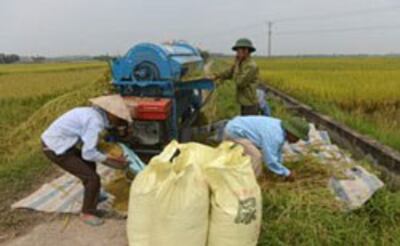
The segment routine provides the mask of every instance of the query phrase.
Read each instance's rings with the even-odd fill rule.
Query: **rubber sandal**
[[[97,210],[93,212],[94,216],[101,218],[102,218],[109,217],[107,216],[111,213],[109,211],[102,209],[97,209]]]
[[[82,222],[83,222],[88,225],[93,226],[99,226],[103,224],[104,224],[104,220],[96,216],[89,214],[81,214],[80,218]]]

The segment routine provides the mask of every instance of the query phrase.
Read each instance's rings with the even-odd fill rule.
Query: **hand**
[[[106,162],[105,160],[105,164],[113,168],[119,169],[123,169],[127,167],[128,163],[129,163],[127,159],[124,157],[123,156],[119,157],[108,156]]]
[[[108,160],[116,162],[122,164],[128,164],[128,160],[123,156],[118,157],[112,156],[108,156],[107,159]]]
[[[235,58],[235,64],[233,65],[235,65],[239,64],[242,60],[243,59],[237,56]]]
[[[285,177],[285,181],[292,182],[296,181],[295,180],[295,173],[292,171],[289,176]]]

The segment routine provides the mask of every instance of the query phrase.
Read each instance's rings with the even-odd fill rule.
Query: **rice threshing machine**
[[[190,134],[186,134],[195,120],[200,109],[207,101],[204,91],[214,91],[214,82],[203,77],[204,62],[198,49],[184,42],[175,42],[170,44],[163,44],[141,43],[130,49],[125,56],[113,60],[111,66],[114,85],[118,91],[126,100],[134,120],[132,127],[132,132],[128,142],[138,153],[147,154],[157,154],[171,139],[178,139],[182,141],[187,141]]]

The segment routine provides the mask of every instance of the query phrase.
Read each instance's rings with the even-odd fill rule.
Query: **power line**
[[[396,10],[400,9],[400,5],[388,6],[390,7],[365,9],[354,11],[348,11],[340,13],[328,15],[324,15],[304,16],[276,19],[268,22],[268,56],[271,56],[272,50],[272,26],[277,23],[291,22],[296,21],[319,20],[336,19],[338,18],[351,17],[359,15],[375,14],[381,12],[387,12]],[[395,29],[400,28],[400,26],[365,26],[363,27],[345,28],[327,29],[311,30],[293,31],[276,33],[276,35],[287,35],[302,34],[325,33],[341,32],[360,31],[366,30],[389,29]]]
[[[400,10],[400,5],[394,5],[378,8],[372,8],[362,9],[354,11],[348,11],[340,13],[333,14],[318,15],[302,16],[274,19],[267,22],[268,32],[268,55],[271,56],[272,54],[272,43],[273,35],[288,35],[322,33],[348,32],[355,31],[377,30],[390,29],[400,29],[400,25],[388,25],[372,26],[350,27],[342,28],[322,29],[302,30],[298,30],[281,32],[273,33],[272,31],[274,26],[281,23],[297,21],[321,20],[334,19],[357,16],[362,15],[367,15]],[[230,34],[235,33],[239,31],[252,29],[260,26],[265,25],[265,20],[264,22],[258,21],[260,22],[255,22],[244,25],[238,26],[229,30],[225,30],[218,32],[208,33],[200,35],[194,35],[201,39],[206,38],[212,38],[220,36],[224,36]]]
[[[278,23],[296,21],[318,20],[334,19],[346,17],[351,17],[359,15],[374,14],[382,12],[389,12],[394,11],[400,9],[400,5],[393,5],[395,6],[391,6],[383,8],[375,8],[365,9],[354,11],[348,11],[340,13],[333,14],[317,15],[303,16],[291,17],[272,20],[275,22],[280,22]]]
[[[377,26],[368,26],[352,27],[342,28],[322,29],[316,29],[302,30],[298,30],[283,32],[278,32],[274,34],[276,35],[293,35],[302,34],[323,33],[332,33],[343,32],[362,31],[373,30],[394,29],[400,29],[400,25],[381,25]]]
[[[386,12],[398,10],[400,9],[400,5],[395,5],[391,6],[388,6],[380,8],[371,8],[363,9],[355,11],[348,11],[340,13],[332,14],[303,16],[291,17],[271,20],[267,22],[271,24],[271,30],[273,25],[285,22],[299,21],[316,20],[336,19],[339,18],[355,16],[357,15],[374,14],[381,12]],[[264,25],[265,21],[258,21],[242,25],[240,25],[230,29],[221,31],[217,31],[195,35],[191,36],[195,38],[204,39],[214,37],[224,36],[232,33],[236,33],[242,30],[251,29]]]
[[[272,28],[273,24],[272,22],[268,22],[268,56],[270,57],[272,54]]]

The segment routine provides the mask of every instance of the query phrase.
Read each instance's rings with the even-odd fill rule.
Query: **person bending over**
[[[238,116],[228,122],[224,129],[225,139],[229,140],[244,139],[248,140],[262,152],[264,163],[270,171],[278,175],[292,179],[293,177],[292,172],[282,164],[282,148],[286,140],[291,143],[296,142],[300,139],[306,140],[308,135],[309,127],[308,123],[299,118],[295,118],[285,121],[276,118],[264,116]]]
[[[124,157],[118,158],[108,156],[97,149],[97,145],[102,131],[109,128],[124,125],[131,121],[129,111],[126,107],[121,97],[116,95],[95,98],[90,100],[94,106],[86,107],[77,107],[67,112],[54,121],[41,136],[42,145],[44,154],[53,162],[66,171],[77,177],[82,181],[84,188],[84,195],[82,209],[81,220],[87,224],[95,226],[105,223],[99,216],[97,205],[101,186],[100,177],[96,171],[96,162],[105,162],[115,166],[123,166],[127,165],[127,161]]]

